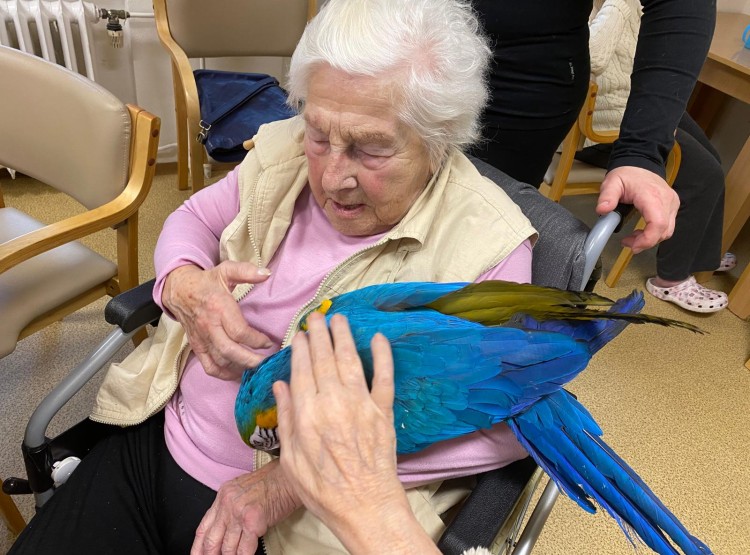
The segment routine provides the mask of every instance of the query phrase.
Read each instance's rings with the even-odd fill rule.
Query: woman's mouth
[[[352,218],[357,216],[361,214],[365,207],[365,204],[345,204],[339,203],[331,199],[330,204],[332,208],[334,213],[339,217],[346,218]]]

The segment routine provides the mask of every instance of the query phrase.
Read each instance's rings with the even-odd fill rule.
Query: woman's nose
[[[325,190],[332,191],[349,188],[353,188],[357,186],[356,175],[356,166],[350,155],[347,151],[332,151],[329,155],[322,176],[322,185]]]

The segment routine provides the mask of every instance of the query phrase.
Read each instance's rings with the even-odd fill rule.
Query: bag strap
[[[237,109],[262,91],[279,83],[273,76],[269,76],[256,83],[254,87],[246,91],[242,91],[232,97],[220,106],[217,107],[208,114],[199,123],[201,130],[196,138],[198,142],[205,144],[211,127],[228,116]]]

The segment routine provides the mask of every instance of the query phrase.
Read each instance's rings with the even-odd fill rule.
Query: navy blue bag
[[[287,95],[274,77],[265,74],[249,73],[240,73],[216,70],[194,70],[198,93],[201,117],[201,131],[195,139],[204,145],[210,157],[221,162],[234,162],[241,161],[247,152],[243,147],[243,142],[253,137],[261,124],[292,117],[296,113],[286,105]]]

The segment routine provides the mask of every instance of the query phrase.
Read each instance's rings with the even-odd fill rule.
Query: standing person
[[[716,312],[727,306],[727,297],[725,293],[707,288],[696,282],[692,274],[697,272],[730,269],[737,262],[731,253],[721,254],[724,200],[724,177],[718,153],[698,125],[685,112],[674,135],[682,150],[681,164],[673,187],[680,200],[673,236],[658,245],[656,275],[646,281],[646,288],[652,295],[693,312]],[[629,76],[632,69],[641,18],[641,4],[635,0],[595,0],[592,13],[590,43],[592,73],[598,86],[597,105],[592,118],[595,130],[617,129],[624,116],[631,87]],[[606,167],[613,145],[588,145],[577,155],[578,159],[600,167]]]
[[[514,1],[508,0],[472,0],[493,46],[494,62],[491,75],[491,99],[484,115],[484,140],[471,153],[518,180],[539,186],[554,153],[578,115],[587,90],[589,75],[588,46],[588,19],[592,9],[592,0],[561,1],[557,0]],[[636,253],[651,247],[672,235],[679,200],[664,180],[664,167],[674,139],[673,135],[706,56],[714,29],[716,8],[715,0],[642,0],[644,13],[632,77],[633,83],[619,138],[610,157],[596,210],[601,215],[611,212],[619,203],[634,204],[646,221],[646,228],[625,238],[622,242]]]
[[[189,553],[193,555],[343,553],[346,549],[315,516],[304,508],[278,461],[242,442],[233,415],[242,372],[288,344],[308,309],[326,298],[370,285],[406,281],[450,282],[495,279],[529,282],[534,228],[502,190],[482,177],[461,150],[478,136],[478,118],[487,99],[486,76],[490,51],[467,0],[330,0],[308,25],[291,60],[288,90],[301,115],[261,127],[245,160],[224,179],[198,192],[167,218],[155,251],[156,284],[153,297],[166,311],[154,335],[124,361],[109,367],[91,418],[114,425],[113,433],[94,447],[71,476],[20,535],[10,554],[140,554]],[[440,515],[467,495],[465,485],[450,480],[506,465],[527,454],[504,423],[398,458],[398,473],[411,509],[428,535],[435,540],[445,527]]]

